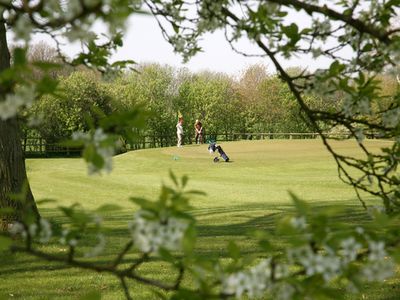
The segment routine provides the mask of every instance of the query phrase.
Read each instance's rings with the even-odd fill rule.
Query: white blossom
[[[12,236],[17,236],[15,235],[21,234],[24,238],[26,237],[26,233],[25,228],[23,224],[19,222],[15,222],[11,224],[8,230],[9,232]]]
[[[78,15],[82,11],[82,7],[80,1],[78,0],[69,0],[68,3],[66,13],[66,17],[69,18],[73,18]]]
[[[400,120],[400,108],[395,108],[384,113],[382,117],[383,124],[387,127],[392,128],[396,127],[399,124]]]
[[[358,234],[363,235],[365,232],[364,228],[363,228],[359,226],[357,226],[355,230]]]
[[[93,145],[96,149],[97,154],[101,156],[103,160],[103,164],[100,168],[89,161],[88,164],[88,175],[98,174],[104,171],[108,173],[112,172],[112,157],[114,154],[114,148],[110,145],[106,143],[109,135],[105,134],[102,128],[98,128],[93,132],[86,133],[82,132],[75,132],[71,135],[73,140],[79,140],[83,142],[86,146]]]
[[[77,239],[71,238],[73,239],[68,240],[67,244],[72,247],[76,247],[78,243]]]
[[[61,5],[59,0],[48,0],[43,2],[43,7],[46,12],[48,12],[48,18],[53,20],[60,17],[63,12]]]
[[[87,42],[95,40],[97,36],[94,32],[90,31],[88,27],[87,29],[85,25],[81,27],[73,27],[68,29],[65,33],[65,37],[67,37],[70,42],[80,41],[81,42],[85,41]]]
[[[164,220],[157,219],[155,220],[149,219],[151,216],[149,212],[144,210],[140,210],[135,213],[133,221],[130,224],[130,228],[133,240],[137,248],[144,253],[157,252],[161,247],[172,251],[181,249],[182,240],[185,232],[188,226],[188,222],[174,217],[169,217]]]
[[[354,134],[358,143],[360,144],[364,141],[365,137],[365,136],[362,129],[360,128],[356,128],[354,132]]]
[[[95,224],[95,225],[99,227],[99,225],[100,227],[103,221],[103,219],[100,215],[96,214],[93,217],[93,221]]]
[[[38,227],[36,223],[33,223],[29,225],[28,228],[29,235],[33,237],[37,234]]]
[[[350,237],[341,241],[342,252],[343,258],[342,256],[343,264],[347,264],[352,261],[356,260],[358,252],[362,249],[362,245],[356,241],[354,237]]]
[[[23,86],[17,86],[13,94],[7,94],[7,95],[4,101],[0,101],[0,118],[4,121],[15,116],[18,112],[21,107],[25,106],[29,107],[32,105],[35,95],[35,90],[33,86],[21,85]]]
[[[296,292],[295,288],[291,285],[285,282],[282,283],[276,284],[274,288],[274,292],[275,298],[273,299],[280,300],[290,300],[292,299],[295,292]]]
[[[323,50],[320,48],[312,48],[311,52],[314,59],[315,58],[316,58],[322,55],[323,54]]]
[[[51,226],[48,220],[41,218],[40,221],[40,226],[39,241],[42,243],[47,243],[50,239],[52,235],[52,231]]]
[[[390,259],[383,259],[381,260],[373,261],[365,265],[362,270],[361,274],[364,276],[366,280],[371,282],[374,281],[382,281],[394,275],[394,264],[392,260]]]
[[[312,276],[317,274],[321,274],[325,281],[329,281],[340,273],[341,264],[340,261],[340,257],[336,256],[331,250],[325,255],[318,253],[314,253],[309,246],[304,246],[294,249],[289,249],[288,254],[289,261],[296,261],[305,268],[306,274],[308,276]],[[330,250],[328,247],[326,250]]]
[[[307,226],[306,220],[304,216],[300,216],[302,217],[292,217],[290,220],[290,224],[295,228],[301,230],[305,229]]]
[[[64,245],[68,245],[72,247],[76,247],[78,243],[78,240],[74,238],[72,238],[68,236],[70,232],[69,229],[65,229],[62,231],[62,235],[60,239],[60,243]]]
[[[288,276],[289,274],[289,269],[287,265],[285,264],[280,263],[280,264],[275,265],[274,276],[276,279],[280,279]]]
[[[382,241],[374,241],[370,240],[368,244],[369,244],[369,252],[368,259],[371,261],[376,261],[384,259],[387,254],[385,248],[385,243]]]
[[[23,15],[21,15],[17,20],[13,29],[15,36],[14,40],[22,40],[27,43],[28,43],[31,37],[31,33],[33,28],[31,23],[28,17]]]
[[[104,249],[106,244],[106,240],[103,234],[98,234],[97,236],[98,242],[96,245],[87,252],[86,252],[84,256],[87,257],[93,257],[97,256],[102,253]]]
[[[264,259],[258,263],[258,264],[251,268],[247,271],[241,271],[225,276],[222,280],[222,288],[225,293],[234,295],[238,298],[242,296],[246,292],[250,298],[257,297],[261,296],[267,288],[271,287],[271,283],[270,279],[271,275],[271,266],[270,268],[271,259]]]
[[[385,212],[385,208],[383,206],[377,205],[373,205],[375,206],[369,206],[367,210],[368,214],[372,217],[377,217],[375,216],[380,215]]]

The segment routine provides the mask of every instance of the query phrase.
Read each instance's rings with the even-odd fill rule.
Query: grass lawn
[[[291,212],[292,206],[288,191],[292,192],[301,198],[320,207],[341,204],[347,205],[352,212],[344,218],[351,224],[360,224],[367,219],[352,189],[338,180],[336,167],[332,158],[319,140],[267,140],[259,141],[226,142],[221,145],[231,159],[230,163],[213,163],[213,156],[208,153],[206,145],[191,145],[180,148],[175,147],[135,151],[114,157],[114,171],[109,175],[88,177],[83,159],[31,159],[26,162],[30,183],[36,199],[51,198],[58,200],[57,204],[49,203],[40,206],[41,216],[65,222],[59,211],[54,208],[58,205],[69,205],[77,201],[88,209],[94,209],[104,204],[116,203],[124,209],[103,216],[107,242],[106,252],[99,257],[100,262],[110,260],[123,246],[128,238],[127,224],[136,208],[127,198],[134,196],[156,199],[162,182],[169,183],[168,171],[173,170],[177,176],[189,175],[189,188],[204,190],[208,197],[194,197],[191,202],[194,207],[192,214],[197,217],[199,236],[196,249],[199,254],[214,257],[225,257],[227,241],[236,240],[245,253],[258,254],[260,250],[256,247],[255,241],[245,236],[248,230],[256,228],[272,231],[276,218]],[[57,263],[45,263],[29,256],[3,254],[0,258],[0,300],[2,295],[7,299],[79,299],[80,295],[92,290],[101,290],[105,299],[124,299],[118,281],[110,276],[69,268]],[[367,287],[361,299],[398,299],[400,291],[398,278]],[[174,276],[167,268],[155,261],[142,269],[143,274],[166,279]],[[131,282],[130,286],[134,299],[156,299],[153,293],[144,286]],[[336,142],[336,147],[345,153],[358,155],[354,141]],[[62,253],[64,249],[55,244],[45,247],[52,253]],[[388,143],[383,141],[366,141],[368,145],[377,149]],[[135,257],[136,253],[130,253],[127,258]],[[274,243],[283,243],[278,238]]]

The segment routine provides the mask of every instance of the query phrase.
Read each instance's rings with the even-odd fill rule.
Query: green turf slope
[[[168,172],[173,169],[177,176],[189,175],[189,188],[203,190],[208,196],[192,198],[193,212],[198,220],[199,236],[196,251],[203,256],[225,257],[228,240],[236,240],[245,253],[260,254],[254,241],[244,236],[249,229],[273,230],[275,218],[293,211],[288,191],[292,191],[301,198],[319,206],[345,204],[355,212],[345,217],[349,223],[359,224],[363,222],[365,217],[353,190],[338,179],[334,161],[319,140],[266,140],[258,141],[224,142],[220,144],[231,159],[230,163],[213,163],[214,155],[208,154],[207,145],[189,145],[182,148],[173,147],[130,152],[114,158],[114,171],[109,175],[88,177],[83,159],[31,159],[27,161],[28,176],[36,199],[51,198],[59,200],[57,204],[50,203],[39,206],[43,217],[55,219],[62,223],[66,221],[54,207],[58,205],[67,205],[78,202],[88,209],[94,209],[104,204],[118,204],[124,209],[104,215],[107,238],[107,248],[100,261],[111,259],[123,246],[128,234],[127,225],[136,207],[127,200],[130,196],[156,198],[162,181],[169,183]],[[80,295],[92,289],[101,290],[105,299],[123,299],[118,281],[109,276],[65,267],[59,264],[42,262],[24,255],[17,255],[13,261],[9,255],[3,255],[0,259],[0,296],[5,295],[7,299],[78,299]],[[392,280],[383,284],[374,286],[363,299],[390,299],[399,292],[399,288],[392,289]],[[154,275],[161,279],[174,276],[167,268],[156,261],[149,267],[143,268],[142,272]],[[335,146],[343,153],[359,155],[355,141],[335,142]],[[132,284],[135,299],[155,299],[152,293],[140,285]],[[366,141],[368,145],[376,150],[389,142],[379,141]],[[46,247],[50,252],[63,254],[64,249],[57,245]],[[133,252],[127,258],[136,257]],[[282,243],[278,238],[274,243]],[[189,278],[185,284],[191,284]]]

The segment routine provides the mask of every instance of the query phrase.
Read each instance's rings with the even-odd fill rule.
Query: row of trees
[[[188,136],[192,135],[192,125],[196,119],[201,119],[208,133],[228,134],[233,133],[284,132],[308,132],[313,130],[288,87],[276,74],[269,73],[264,65],[251,65],[237,77],[209,71],[193,73],[184,68],[178,69],[167,65],[149,64],[137,67],[135,72],[130,72],[104,80],[100,74],[83,68],[75,69],[67,66],[52,71],[51,76],[60,80],[56,93],[42,96],[31,108],[25,111],[23,115],[31,121],[25,128],[25,135],[30,136],[38,134],[49,142],[57,142],[71,137],[73,131],[88,131],[91,121],[96,121],[102,114],[109,115],[115,112],[128,111],[139,105],[151,113],[143,134],[159,136],[173,136],[178,112],[182,113],[185,118]],[[310,92],[303,98],[308,106],[321,111],[334,111],[341,110],[345,100],[344,93],[336,92],[324,97],[315,92]],[[61,63],[57,49],[41,42],[32,46],[28,56],[29,60],[39,62]],[[390,97],[396,93],[396,80],[392,74],[387,73],[379,76],[381,89],[385,95]],[[300,73],[300,68],[287,69],[288,74],[296,75]],[[327,132],[333,128],[322,124]],[[38,78],[42,75],[40,70],[35,70]]]
[[[45,95],[24,113],[34,126],[26,127],[25,134],[30,136],[36,132],[51,143],[71,137],[73,131],[85,131],[89,129],[90,120],[96,121],[102,113],[108,115],[116,111],[127,111],[139,105],[151,113],[143,133],[151,135],[166,136],[174,135],[178,110],[185,116],[187,134],[192,135],[192,125],[196,119],[201,119],[208,133],[228,134],[235,132],[245,133],[254,132],[307,132],[312,130],[305,121],[287,86],[275,75],[268,74],[265,67],[261,65],[254,65],[245,70],[238,79],[222,73],[206,72],[192,73],[185,69],[177,69],[156,64],[150,64],[139,67],[137,72],[128,73],[105,82],[97,73],[86,71],[76,71],[62,76],[56,94]],[[311,96],[306,99],[312,105],[339,105],[341,98],[335,97],[331,102],[323,101],[316,96]]]

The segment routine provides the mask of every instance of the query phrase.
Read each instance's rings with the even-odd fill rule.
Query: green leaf
[[[368,52],[372,50],[373,49],[373,45],[370,43],[366,44],[362,49],[362,52]]]
[[[169,299],[165,293],[163,293],[157,290],[152,290],[152,292],[157,296],[157,300],[158,299],[166,300]]]
[[[194,300],[200,300],[205,299],[200,295],[198,291],[193,291],[186,289],[181,289],[171,296],[170,300],[189,300],[187,299]]]
[[[196,219],[194,217],[187,213],[180,211],[174,211],[172,212],[172,216],[173,216],[177,218],[184,219],[190,222],[191,223],[196,221]],[[191,208],[190,205],[189,208]]]
[[[59,69],[61,68],[61,64],[49,62],[41,61],[36,61],[31,64],[36,67],[44,71],[49,71],[55,69]]]
[[[167,262],[174,263],[175,263],[176,259],[175,258],[172,254],[171,252],[164,248],[160,248],[158,252],[161,258]]]
[[[42,200],[38,200],[34,201],[37,202],[35,203],[39,205],[42,204],[53,203],[57,202],[56,200],[52,199],[40,199]]]
[[[15,209],[11,207],[6,207],[4,208],[0,208],[0,216],[4,216],[6,215],[13,214],[15,211]]]
[[[258,243],[261,249],[263,249],[265,251],[272,251],[273,249],[273,247],[270,241],[268,240],[260,240]]]
[[[290,45],[293,46],[299,41],[301,36],[300,35],[298,31],[299,28],[298,27],[295,23],[293,23],[288,26],[281,26],[282,30],[290,40]]]
[[[174,173],[170,170],[169,173],[169,175],[171,179],[177,187],[179,186],[178,181]]]
[[[234,241],[230,241],[227,248],[229,255],[232,258],[236,261],[240,259],[241,253],[239,248]]]
[[[18,47],[14,49],[14,54],[13,58],[14,60],[14,65],[17,66],[23,66],[27,64],[26,53],[26,49],[20,48]]]
[[[339,62],[335,60],[330,66],[329,71],[330,76],[335,76],[342,72],[345,68],[345,66],[344,65],[339,63]]]
[[[188,190],[190,191],[186,191],[185,194],[189,194],[196,195],[206,196],[207,194],[205,192],[198,190]]]
[[[78,299],[82,300],[100,300],[101,298],[101,292],[97,291],[92,291],[90,292],[89,292],[85,294]]]
[[[297,211],[300,215],[307,215],[307,214],[309,211],[309,206],[305,201],[301,200],[293,193],[289,191],[289,194],[292,199],[292,200],[294,203],[295,207]]]
[[[183,188],[187,185],[188,179],[189,179],[187,175],[184,175],[181,179],[182,184],[182,188]]]
[[[179,33],[179,26],[175,23],[173,21],[172,25],[175,32],[175,33]]]
[[[42,94],[46,94],[53,93],[56,89],[58,85],[59,82],[49,76],[44,76],[38,83],[36,86],[36,89],[38,93]]]
[[[117,211],[122,210],[122,207],[116,204],[105,204],[101,206],[96,209],[97,212],[106,212]]]
[[[136,197],[132,197],[128,199],[135,204],[141,207],[142,209],[154,211],[158,211],[158,203],[154,202],[151,201],[144,198]]]
[[[183,244],[183,249],[186,255],[191,254],[193,251],[195,245],[197,233],[194,226],[193,225],[189,225],[185,232],[184,237],[182,242]]]
[[[0,236],[0,252],[3,251],[8,250],[9,248],[12,244],[12,239],[10,237],[4,236]]]

